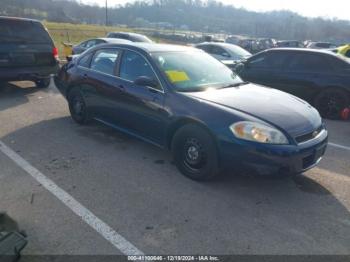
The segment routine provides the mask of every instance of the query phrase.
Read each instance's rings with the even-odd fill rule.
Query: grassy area
[[[104,37],[109,32],[116,31],[120,31],[137,32],[143,34],[148,34],[152,30],[143,28],[137,29],[132,29],[124,27],[115,27],[96,25],[79,24],[61,23],[50,22],[44,21],[43,23],[48,30],[55,43],[55,45],[59,50],[59,54],[62,59],[65,59],[64,47],[63,43],[76,44],[83,42],[85,40],[98,37]],[[153,37],[149,37],[156,42],[179,44],[183,44],[181,43],[162,39]],[[160,30],[164,33],[175,32],[171,30]],[[181,30],[176,32],[182,32]]]
[[[109,27],[97,25],[76,24],[62,23],[44,22],[44,24],[48,30],[55,43],[55,45],[59,50],[60,57],[64,58],[64,47],[63,43],[69,43],[76,44],[88,39],[93,38],[100,37],[104,37],[108,32],[115,31],[133,31],[128,28],[114,27]]]
[[[120,31],[134,32],[148,35],[151,39],[157,43],[181,44],[185,44],[181,42],[172,41],[154,37],[150,37],[150,36],[154,30],[145,28],[131,28],[107,26],[95,25],[80,24],[58,23],[44,21],[43,23],[48,30],[58,50],[60,56],[63,60],[65,58],[64,47],[63,43],[76,44],[83,42],[85,40],[98,37],[104,37],[109,32],[122,32]],[[174,33],[174,30],[161,30],[162,33]],[[176,31],[179,33],[186,33],[183,31]]]

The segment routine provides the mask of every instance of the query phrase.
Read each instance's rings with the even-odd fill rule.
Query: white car
[[[227,43],[206,42],[195,45],[195,47],[204,51],[223,63],[232,69],[234,68],[237,63],[250,57],[252,54],[247,51],[239,46]]]
[[[309,44],[308,42],[307,48],[316,49],[332,49],[337,47],[337,46],[331,43],[325,42],[310,42]]]

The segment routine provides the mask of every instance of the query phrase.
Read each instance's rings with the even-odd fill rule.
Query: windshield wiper
[[[240,86],[249,84],[249,82],[240,82],[238,83],[230,84],[222,87],[218,89],[221,89],[235,87],[239,87]]]

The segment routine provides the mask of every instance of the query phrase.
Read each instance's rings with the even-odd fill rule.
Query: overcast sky
[[[349,10],[350,2],[349,0],[334,0],[330,1],[322,0],[222,0],[220,1],[226,4],[231,4],[237,7],[243,7],[250,10],[259,11],[282,10],[280,9],[290,10],[298,13],[302,15],[312,17],[319,16],[332,18],[334,17],[342,19],[350,20],[350,14]],[[132,0],[108,0],[109,5],[113,6],[119,4],[123,4],[127,2],[132,2]],[[100,5],[104,5],[106,0],[80,0],[81,2],[86,3],[96,3]]]

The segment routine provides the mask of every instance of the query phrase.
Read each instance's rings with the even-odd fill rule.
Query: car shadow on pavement
[[[39,91],[43,91],[43,89],[41,89],[37,88],[33,82],[26,81],[24,82],[10,82],[6,83],[0,82],[0,111],[23,104],[27,103],[29,101],[28,96],[32,95],[34,93]]]
[[[163,150],[96,123],[86,126],[78,126],[68,116],[35,123],[10,134],[0,139],[24,158],[67,191],[78,195],[80,199],[89,199],[87,202],[113,226],[118,227],[121,221],[141,216],[143,221],[138,221],[134,230],[141,233],[140,239],[145,241],[146,250],[162,250],[156,243],[181,243],[181,251],[186,254],[194,251],[223,254],[252,252],[270,254],[332,254],[345,253],[349,251],[347,244],[350,240],[349,210],[327,187],[304,175],[291,178],[279,179],[254,175],[247,173],[226,172],[221,178],[213,182],[199,183],[183,177],[172,163],[171,155]],[[122,209],[123,204],[115,202],[116,195],[128,205],[128,212]],[[90,192],[104,192],[96,197]],[[172,227],[172,234],[168,235],[161,232],[169,232]],[[213,238],[217,244],[212,245]],[[152,231],[148,230],[152,224]]]

